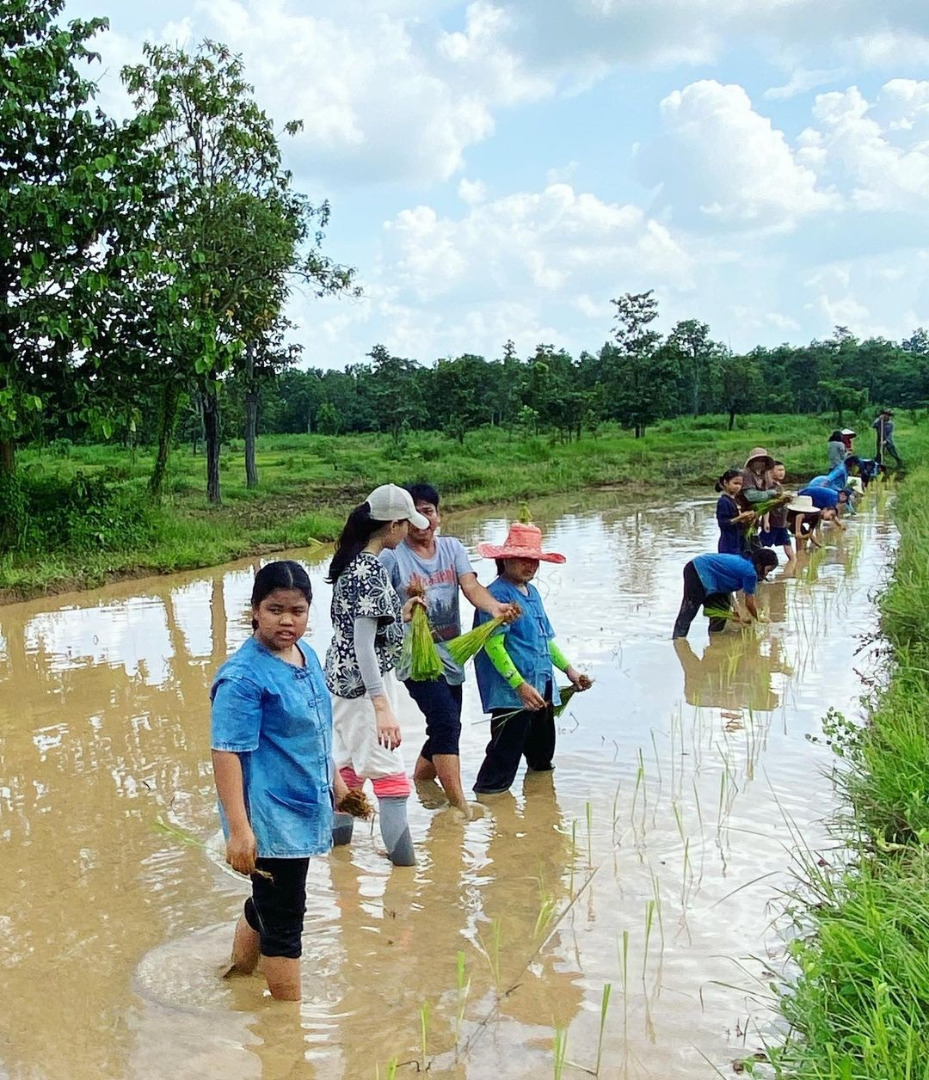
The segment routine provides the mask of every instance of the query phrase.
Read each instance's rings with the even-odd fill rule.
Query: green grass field
[[[109,445],[77,446],[59,442],[46,449],[24,449],[19,456],[20,473],[27,485],[71,485],[101,477],[112,483],[133,526],[122,527],[123,518],[105,509],[83,523],[72,520],[84,510],[76,506],[62,526],[47,499],[42,513],[32,513],[28,543],[0,557],[0,600],[16,599],[44,591],[89,587],[115,577],[210,566],[255,553],[335,538],[349,509],[380,483],[428,480],[440,489],[446,510],[488,504],[516,514],[521,503],[542,495],[607,485],[657,493],[682,487],[712,489],[713,480],[727,467],[743,462],[748,450],[759,443],[786,462],[789,480],[803,480],[825,469],[825,440],[834,423],[802,415],[742,416],[730,433],[722,416],[661,422],[636,441],[631,433],[607,425],[598,433],[564,445],[544,435],[510,434],[497,428],[470,432],[463,444],[436,433],[413,433],[397,445],[384,435],[334,437],[306,435],[260,437],[257,459],[261,486],[247,490],[241,440],[224,446],[221,461],[223,506],[214,508],[205,501],[204,457],[185,446],[176,449],[170,463],[164,500],[156,508],[146,504],[146,483],[152,467],[152,452]],[[929,442],[929,423],[900,416],[897,441],[906,454]],[[862,421],[861,451],[869,454],[873,447],[870,431]]]

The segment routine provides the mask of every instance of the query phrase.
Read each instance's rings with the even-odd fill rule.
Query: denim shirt
[[[544,609],[539,592],[532,584],[528,584],[528,596],[504,578],[499,577],[488,586],[489,591],[500,603],[519,603],[523,613],[514,623],[500,627],[506,635],[506,651],[524,680],[545,697],[547,687],[551,683],[554,705],[561,704],[549,650],[549,642],[556,636]],[[487,712],[493,709],[523,709],[524,705],[516,692],[497,671],[485,653],[481,651],[475,659],[475,669],[483,710]],[[491,618],[487,613],[476,610],[474,622],[475,627]]]
[[[286,662],[251,637],[220,668],[211,687],[211,748],[238,754],[242,764],[246,811],[257,842],[258,855],[267,858],[300,858],[328,851],[331,845],[332,815],[331,774],[332,707],[319,661],[311,647],[303,641],[297,642],[306,662],[302,669]],[[225,836],[229,835],[228,822],[220,804],[220,815]]]

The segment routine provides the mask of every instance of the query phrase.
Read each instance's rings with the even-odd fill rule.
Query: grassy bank
[[[241,441],[224,446],[221,464],[223,507],[211,507],[204,498],[204,458],[181,446],[171,460],[164,501],[152,507],[144,495],[152,464],[152,453],[111,446],[73,446],[64,441],[20,453],[20,473],[32,500],[18,549],[0,557],[0,603],[47,591],[89,587],[113,578],[215,565],[245,555],[334,539],[348,510],[379,482],[427,479],[439,486],[448,510],[489,503],[515,511],[523,500],[585,487],[615,485],[644,490],[704,484],[708,491],[716,476],[760,443],[787,463],[789,477],[800,479],[823,471],[828,419],[778,415],[740,417],[734,432],[727,431],[724,416],[658,423],[640,440],[612,426],[565,445],[544,436],[484,429],[470,433],[462,444],[436,433],[410,434],[398,445],[384,435],[333,437],[307,435],[262,437],[258,449],[259,488],[246,489]],[[899,443],[905,454],[929,439],[929,424],[898,416]],[[872,452],[871,432],[861,423],[861,452]]]
[[[918,468],[902,488],[896,508],[901,540],[892,580],[881,601],[883,631],[891,647],[889,680],[878,696],[868,724],[860,729],[840,723],[834,735],[843,760],[838,779],[847,805],[843,829],[855,860],[845,872],[811,868],[814,906],[800,921],[807,932],[793,948],[802,976],[782,997],[782,1010],[794,1029],[794,1038],[774,1056],[778,1076],[830,1080],[914,1080],[929,1074],[929,663],[929,468]]]

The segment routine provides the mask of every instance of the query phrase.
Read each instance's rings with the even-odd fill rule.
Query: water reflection
[[[763,842],[755,834],[785,811],[811,834],[830,797],[817,749],[804,741],[828,705],[855,711],[855,636],[874,626],[869,598],[894,543],[892,529],[874,509],[759,592],[770,626],[709,641],[699,619],[688,642],[670,642],[684,561],[716,545],[712,499],[661,506],[615,494],[534,504],[548,546],[568,554],[566,565],[545,567],[538,582],[564,651],[597,681],[561,718],[555,775],[534,776],[465,827],[445,812],[410,806],[420,865],[414,873],[392,873],[363,828],[352,848],[313,862],[304,960],[309,999],[287,1016],[261,1000],[251,980],[220,984],[215,978],[244,889],[196,847],[178,846],[152,827],[159,814],[206,839],[216,830],[206,696],[213,671],[250,633],[247,608],[256,563],[119,585],[50,603],[47,599],[0,609],[0,840],[9,855],[0,887],[0,958],[6,977],[0,1055],[15,1078],[314,1077],[354,1080],[395,1055],[406,1061],[421,1055],[421,1007],[429,1002],[428,1054],[434,1076],[523,1078],[550,1071],[552,1031],[567,1028],[580,1056],[595,1043],[602,983],[613,982],[616,1005],[606,1041],[611,1063],[626,1061],[629,1075],[684,1074],[730,1058],[720,1026],[733,973],[719,958],[764,951],[766,872],[785,864],[782,836]],[[468,681],[462,747],[465,786],[472,783],[488,733],[473,684]],[[312,642],[323,652],[330,633],[323,553],[304,553],[313,579]],[[472,546],[505,533],[506,518],[461,514],[447,528]],[[470,988],[460,1018],[455,962],[463,951]],[[643,941],[649,902],[660,901],[664,920],[660,949],[657,925]],[[638,981],[619,994],[624,942]],[[715,904],[757,877],[763,884],[740,891],[722,919]],[[406,733],[412,754],[423,734],[418,725]],[[684,1063],[674,1047],[697,1046]],[[494,566],[475,563],[485,583]]]

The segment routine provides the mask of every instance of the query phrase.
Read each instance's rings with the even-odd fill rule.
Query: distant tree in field
[[[371,381],[370,389],[380,430],[389,432],[395,443],[399,441],[403,432],[420,424],[424,414],[424,404],[415,376],[420,369],[416,361],[392,356],[384,345],[375,345],[368,355],[372,360]]]
[[[763,379],[761,366],[756,355],[737,355],[725,349],[719,354],[716,375],[716,392],[719,409],[728,415],[728,430],[734,430],[736,415],[749,413],[757,408],[763,389]]]
[[[610,302],[616,307],[614,337],[617,346],[611,358],[607,387],[618,420],[634,429],[636,439],[644,435],[647,426],[670,411],[678,369],[673,354],[659,349],[663,338],[651,325],[658,316],[658,301],[650,290],[641,294],[628,293]]]
[[[719,354],[720,346],[711,339],[709,325],[696,319],[678,321],[667,337],[667,347],[676,353],[682,381],[691,415],[695,417],[705,411],[706,399],[710,393]]]

